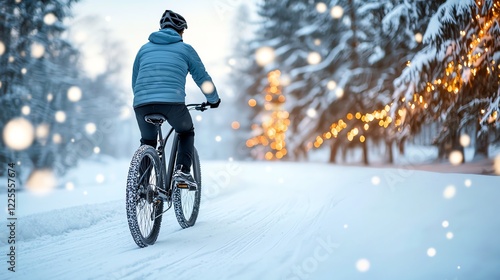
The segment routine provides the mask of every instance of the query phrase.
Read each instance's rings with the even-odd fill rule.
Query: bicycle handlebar
[[[203,112],[203,111],[207,110],[210,105],[208,103],[204,102],[200,104],[187,104],[186,107],[195,107],[192,109],[196,109],[195,110]]]

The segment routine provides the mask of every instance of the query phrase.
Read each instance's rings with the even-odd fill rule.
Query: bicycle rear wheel
[[[161,166],[159,157],[156,151],[153,147],[146,145],[142,145],[135,153],[130,164],[127,181],[126,196],[126,205],[128,225],[132,236],[136,244],[141,248],[155,243],[157,239],[161,225],[163,206],[163,200],[157,199],[158,195],[158,189],[161,185]]]
[[[198,154],[196,148],[194,148],[193,158],[192,163],[191,170],[191,174],[197,183],[197,191],[189,191],[188,189],[180,188],[174,185],[173,188],[173,203],[175,211],[176,216],[179,224],[182,228],[190,227],[194,225],[197,219],[199,211],[201,196],[201,168]]]

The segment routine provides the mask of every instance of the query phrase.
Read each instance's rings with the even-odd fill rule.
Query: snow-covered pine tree
[[[102,102],[103,106],[95,105],[106,99],[117,99],[116,90],[110,86],[105,89],[98,87],[102,94],[93,100],[91,106],[82,106],[88,92],[84,85],[89,80],[81,69],[79,52],[66,37],[67,28],[63,22],[71,15],[71,7],[77,0],[24,1],[6,0],[0,7],[1,41],[4,49],[0,54],[0,103],[3,109],[0,114],[0,122],[3,129],[12,120],[21,118],[27,121],[26,135],[34,137],[29,146],[16,149],[9,147],[2,137],[0,153],[2,159],[21,163],[25,178],[32,171],[38,169],[49,169],[56,174],[64,173],[67,168],[76,164],[78,160],[93,152],[94,145],[77,145],[77,139],[87,131],[93,131],[94,127],[85,127],[89,119],[100,117],[100,111],[110,115],[119,111],[120,107],[110,106]],[[13,132],[3,130],[4,136]],[[100,135],[93,135],[94,140]]]
[[[478,125],[476,136],[476,152],[486,156],[489,132],[492,127],[498,128],[498,112],[494,104],[498,97],[499,73],[498,65],[499,39],[500,1],[491,0],[481,1],[468,0],[464,1],[449,0],[442,5],[432,19],[424,36],[426,47],[412,59],[411,64],[395,82],[395,100],[399,105],[398,109],[406,112],[402,130],[405,135],[415,133],[426,123],[440,119],[444,124],[436,141],[440,148],[440,155],[446,155],[444,147],[449,147],[446,152],[463,149],[459,142],[460,133],[466,127]]]

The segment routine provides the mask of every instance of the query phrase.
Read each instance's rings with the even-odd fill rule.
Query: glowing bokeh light
[[[220,136],[216,136],[215,139],[216,142],[221,142],[222,141],[222,137]]]
[[[327,83],[327,87],[329,90],[333,90],[337,87],[337,83],[335,81],[331,80]]]
[[[449,158],[450,163],[455,166],[462,164],[463,159],[463,155],[462,152],[455,150],[450,153]]]
[[[255,107],[257,104],[256,100],[255,99],[251,99],[248,101],[248,105],[251,107]]]
[[[22,114],[25,115],[29,115],[31,111],[30,107],[27,105],[26,105],[22,107],[21,110]]]
[[[375,185],[379,185],[381,181],[380,177],[376,176],[373,176],[371,180],[372,184]]]
[[[496,156],[494,160],[494,172],[498,175],[500,175],[500,154]]]
[[[3,42],[1,40],[0,42],[0,56],[2,56],[5,52],[6,47],[5,46]]]
[[[344,90],[342,88],[338,88],[336,91],[336,96],[339,98],[343,97],[344,93]]]
[[[416,33],[414,37],[416,42],[419,43],[421,43],[423,39],[423,35],[420,33]]]
[[[34,140],[35,136],[35,131],[33,125],[28,119],[22,118],[15,118],[11,120],[4,126],[3,131],[3,140],[6,146],[11,149],[19,151],[30,147]]]
[[[57,122],[61,123],[65,122],[66,118],[66,113],[62,111],[57,111],[55,115],[55,118]]]
[[[46,14],[43,18],[43,22],[48,25],[52,25],[52,24],[56,23],[57,19],[57,18],[53,13],[50,13]]]
[[[49,13],[45,15],[43,20],[45,24],[49,25],[53,25],[57,20],[57,18],[53,13]]]
[[[62,136],[60,134],[57,133],[53,134],[52,139],[52,140],[55,144],[59,144],[62,143]]]
[[[204,81],[201,86],[201,89],[204,94],[209,94],[213,93],[215,88],[213,83],[210,81]]]
[[[240,128],[240,123],[237,121],[233,121],[231,125],[232,129],[235,129],[236,130]]]
[[[44,139],[48,137],[50,130],[49,125],[45,123],[41,124],[36,127],[36,131],[35,133],[37,138],[40,139]]]
[[[337,5],[335,6],[331,9],[331,14],[332,18],[337,19],[341,18],[343,15],[344,11],[342,7]]]
[[[31,46],[31,55],[33,58],[37,58],[37,59],[42,57],[43,56],[45,52],[45,48],[42,44],[34,42]]]
[[[459,141],[461,145],[461,146],[466,147],[468,147],[470,145],[471,141],[471,139],[469,135],[465,134],[463,134],[462,136],[461,134]]]
[[[264,66],[274,61],[275,57],[275,53],[273,48],[264,46],[258,49],[257,50],[255,54],[255,58],[258,65],[260,66]]]
[[[322,2],[320,2],[316,4],[316,9],[319,13],[323,13],[326,12],[328,8],[326,4]]]
[[[315,65],[321,62],[322,59],[320,54],[317,52],[311,52],[308,54],[307,61],[308,63],[312,65]]]
[[[40,169],[38,170],[34,170],[30,175],[27,181],[26,186],[29,191],[35,194],[39,195],[43,195],[47,194],[52,191],[55,187],[57,183],[56,178],[52,170],[48,169]]]

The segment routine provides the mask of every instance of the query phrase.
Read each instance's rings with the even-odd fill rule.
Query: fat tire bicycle
[[[173,206],[178,223],[183,229],[194,225],[198,216],[201,197],[201,167],[197,150],[194,147],[191,170],[191,174],[197,183],[197,190],[190,190],[185,184],[173,180],[174,169],[176,165],[178,147],[179,143],[178,135],[172,127],[165,138],[163,138],[161,126],[166,121],[166,117],[161,114],[149,114],[144,117],[147,122],[155,125],[159,144],[156,149],[148,145],[141,145],[135,153],[130,164],[127,180],[126,195],[126,209],[129,228],[135,243],[142,248],[155,243],[159,234],[163,214]],[[204,103],[201,104],[189,104],[185,106],[190,110],[206,111],[209,105]],[[174,136],[167,166],[165,150],[169,136]]]

